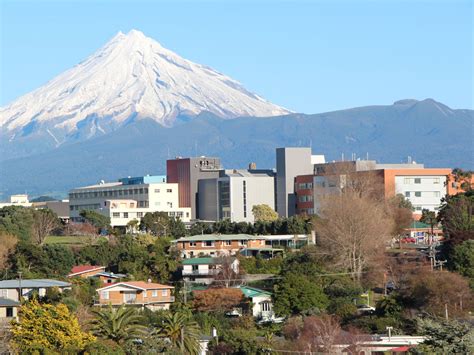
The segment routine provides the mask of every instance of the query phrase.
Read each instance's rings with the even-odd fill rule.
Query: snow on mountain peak
[[[119,32],[99,50],[74,67],[56,77],[43,86],[0,109],[0,126],[4,131],[9,132],[10,140],[43,130],[59,145],[68,140],[70,136],[87,138],[113,130],[130,121],[143,118],[151,118],[165,126],[171,126],[179,115],[194,116],[204,111],[208,111],[224,118],[232,118],[240,116],[271,116],[289,113],[286,109],[271,103],[248,91],[238,82],[208,67],[194,63],[179,56],[137,30],[132,30],[126,34]]]

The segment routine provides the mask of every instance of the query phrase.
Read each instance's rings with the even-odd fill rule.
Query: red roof
[[[79,265],[73,267],[69,275],[67,276],[70,276],[96,270],[98,271],[104,269],[105,271],[105,266],[101,266],[83,265]]]

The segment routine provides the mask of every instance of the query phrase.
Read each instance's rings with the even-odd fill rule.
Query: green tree
[[[178,269],[180,261],[179,251],[176,249],[171,247],[171,240],[168,238],[158,238],[152,246],[151,244],[148,248],[149,256],[148,267],[152,275],[158,279],[159,281],[164,283],[168,281],[172,278],[173,273]]]
[[[185,236],[186,234],[186,228],[183,222],[178,218],[170,218],[169,221],[169,236],[174,237],[172,238],[178,239]]]
[[[289,272],[275,285],[274,294],[274,308],[277,313],[282,315],[297,314],[315,309],[320,310],[324,310],[327,306],[329,302],[328,298],[324,293],[322,287],[313,282],[304,275],[297,273]]]
[[[265,204],[260,204],[262,205],[254,205],[252,208],[252,212],[254,216],[255,221],[259,221],[270,222],[278,219],[278,213],[273,210],[270,206]]]
[[[452,174],[454,178],[455,183],[459,185],[462,190],[467,191],[474,189],[471,183],[472,171],[466,171],[462,169],[458,168],[456,168],[452,170]]]
[[[96,310],[92,310],[96,318],[91,321],[92,328],[92,332],[98,337],[105,339],[110,339],[118,344],[122,344],[128,341],[142,337],[146,332],[146,328],[143,324],[144,318],[138,314],[135,308],[123,305],[118,308],[113,308],[110,304],[110,306]]]
[[[428,338],[422,343],[409,351],[413,354],[472,354],[474,351],[474,328],[467,323],[462,323],[455,321],[439,321],[427,319],[426,320],[418,319],[419,332]]]
[[[83,332],[80,328],[77,318],[69,312],[68,308],[63,304],[54,305],[48,304],[40,304],[35,299],[22,305],[19,311],[19,321],[14,321],[11,328],[13,344],[19,349],[21,353],[29,353],[29,349],[36,348],[40,348],[59,351],[69,349],[83,350],[88,344],[92,343],[95,339],[90,333]]]
[[[99,230],[108,229],[110,228],[110,217],[105,216],[100,213],[93,210],[84,210],[80,211],[80,216]]]
[[[141,220],[140,224],[140,228],[156,236],[168,236],[170,232],[170,218],[166,212],[147,212]]]
[[[25,241],[31,240],[31,236],[33,221],[33,209],[19,206],[8,206],[0,209],[0,230],[17,236],[20,240]]]
[[[455,246],[451,258],[453,269],[460,273],[462,275],[470,279],[471,288],[474,288],[474,240],[467,240],[460,244]]]
[[[199,333],[200,331],[197,323],[192,318],[190,313],[183,310],[172,313],[168,313],[164,318],[162,322],[158,327],[156,332],[158,336],[166,338],[171,342],[171,344],[183,354],[198,354],[200,350],[199,337]]]

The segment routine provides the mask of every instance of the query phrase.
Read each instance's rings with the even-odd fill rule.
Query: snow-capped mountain
[[[289,113],[287,109],[275,105],[248,91],[238,82],[208,67],[194,63],[179,56],[137,30],[133,30],[126,34],[120,32],[103,47],[91,56],[71,69],[61,74],[43,86],[0,109],[0,128],[2,132],[2,138],[12,142],[23,143],[26,136],[40,137],[50,141],[50,148],[72,140],[83,140],[98,135],[110,132],[128,123],[144,118],[150,118],[167,127],[171,127],[179,117],[194,117],[205,110],[223,118],[234,118],[240,116],[274,116]]]

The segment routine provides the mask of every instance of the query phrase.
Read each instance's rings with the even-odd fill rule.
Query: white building
[[[0,203],[0,208],[6,207],[7,206],[15,206],[30,207],[33,205],[29,201],[28,195],[26,194],[18,194],[16,195],[11,195],[9,198],[8,202],[4,202]]]
[[[69,194],[70,221],[77,222],[83,221],[79,213],[83,210],[94,210],[110,218],[112,227],[119,226],[126,226],[128,222],[135,220],[139,221],[147,212],[167,212],[170,217],[180,218],[184,223],[190,220],[191,212],[191,208],[180,208],[178,197],[178,184],[174,184],[166,183],[166,177],[162,176],[146,176],[142,177],[126,178],[121,179],[117,182],[106,183],[102,182],[96,185],[78,188],[71,190]]]
[[[182,273],[183,280],[191,282],[210,284],[214,281],[215,276],[221,272],[224,263],[229,262],[223,258],[209,257],[198,257],[196,258],[187,258],[182,261],[183,268]],[[229,263],[229,266],[237,275],[239,271],[239,260],[236,258],[232,258]]]
[[[229,219],[234,222],[254,222],[254,217],[252,211],[253,206],[262,204],[266,204],[275,210],[275,174],[273,170],[258,170],[221,170],[219,179],[204,179],[199,181],[198,189],[200,218],[204,220],[214,221],[225,219]]]

